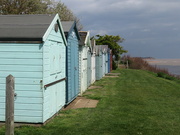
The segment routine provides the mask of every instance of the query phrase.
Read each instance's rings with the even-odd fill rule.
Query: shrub
[[[147,61],[142,58],[138,57],[130,57],[128,54],[127,56],[123,56],[122,59],[122,61],[126,64],[128,60],[129,68],[134,69],[140,69],[150,71],[158,74],[156,75],[159,77],[161,77],[169,80],[173,80],[177,78],[178,79],[180,79],[180,77],[178,76],[173,75],[168,72],[168,70],[159,68],[157,66],[153,66],[148,63]]]
[[[116,70],[118,66],[117,65],[115,61],[113,59],[112,64],[112,69],[115,70]]]

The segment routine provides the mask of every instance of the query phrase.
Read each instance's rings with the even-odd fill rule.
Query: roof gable
[[[89,50],[92,51],[92,48],[90,38],[90,32],[88,31],[79,31],[80,39],[81,37],[80,44],[81,45],[87,46],[91,49]]]
[[[68,39],[69,33],[70,35],[73,30],[74,30],[78,39],[79,40],[80,40],[80,36],[77,28],[76,23],[75,21],[62,21],[61,23],[65,34]]]
[[[93,54],[96,50],[95,48],[96,44],[96,40],[95,39],[91,39],[92,52]]]
[[[52,21],[51,22],[51,23],[45,33],[42,39],[44,42],[46,40],[50,33],[52,29],[55,25],[56,24],[58,24],[58,26],[60,30],[60,32],[61,34],[65,45],[67,45],[67,43],[64,33],[61,23],[60,19],[58,14],[56,14],[56,15]]]
[[[108,45],[101,45],[102,49],[103,54],[104,53],[107,53],[108,49]]]

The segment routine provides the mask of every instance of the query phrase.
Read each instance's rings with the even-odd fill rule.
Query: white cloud
[[[134,53],[141,55],[141,53],[137,52],[137,46],[144,48],[148,46],[148,49],[155,50],[161,50],[163,45],[163,49],[169,48],[173,49],[169,44],[176,46],[176,49],[174,46],[174,52],[177,52],[177,50],[180,50],[179,42],[180,36],[179,32],[180,28],[180,20],[179,16],[180,8],[179,9],[180,1],[178,0],[60,0],[63,2],[81,19],[81,22],[86,30],[90,30],[92,36],[98,34],[103,35],[105,34],[118,35],[121,33],[126,36],[122,38],[127,39],[124,44],[127,49],[133,50]],[[175,54],[180,58],[180,53],[174,53],[173,55],[175,56]],[[136,42],[133,41],[137,38]],[[161,47],[157,46],[161,44]],[[165,52],[169,50],[163,50]],[[143,51],[146,53],[146,50]]]
[[[148,29],[143,29],[140,31],[145,32],[150,32],[152,30]]]
[[[90,36],[95,35],[103,35],[108,34],[108,31],[106,30],[91,30],[89,31],[93,34]]]
[[[82,14],[83,12],[88,13],[94,13],[94,14],[106,12],[113,11],[119,11],[138,10],[136,9],[142,10],[140,9],[146,10],[150,13],[165,12],[172,10],[178,9],[179,11],[179,7],[180,1],[176,1],[164,0],[163,2],[160,0],[156,1],[158,0],[61,0],[77,14]]]

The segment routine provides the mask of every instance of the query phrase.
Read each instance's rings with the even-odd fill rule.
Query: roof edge
[[[58,20],[59,29],[60,27],[60,32],[62,35],[63,40],[66,46],[67,44],[67,43],[63,28],[61,24],[61,22],[60,18],[58,14],[56,14],[54,18],[48,28],[43,36],[42,40],[45,41],[47,38],[49,34],[51,29],[53,29],[51,28],[55,26],[54,25]]]
[[[18,41],[18,43],[22,42],[23,43],[27,42],[31,42],[34,43],[32,42],[36,43],[34,42],[42,43],[42,41],[43,43],[42,38],[25,38],[21,37],[17,38],[5,37],[1,38],[0,39],[0,43],[8,43],[12,42],[17,43]]]

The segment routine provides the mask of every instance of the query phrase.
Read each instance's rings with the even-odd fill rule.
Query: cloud
[[[103,35],[108,34],[107,30],[104,30],[100,29],[98,30],[90,30],[91,33],[97,33],[94,35]]]
[[[179,16],[180,8],[179,9],[180,1],[178,0],[61,0],[80,18],[85,30],[91,30],[91,36],[98,34],[120,35],[122,37],[126,39],[123,45],[127,50],[130,50],[130,53],[136,55],[155,55],[157,58],[159,50],[163,50],[162,54],[165,58],[165,53],[163,52],[168,52],[168,50],[174,51],[173,55],[168,53],[168,56],[175,56],[180,58],[180,53],[176,50],[180,50],[179,40],[180,38],[180,20]],[[160,56],[158,57],[164,57]]]
[[[175,9],[179,10],[179,6],[180,2],[177,0],[170,0],[172,1],[166,0],[153,0],[149,1],[145,0],[107,0],[63,0],[61,1],[68,5],[76,14],[89,13],[105,13],[115,11],[125,11],[125,12],[129,10],[145,10],[146,8],[146,13],[158,13],[166,12],[171,10],[175,10]]]
[[[145,32],[150,32],[152,30],[148,29],[143,29],[140,31]]]

